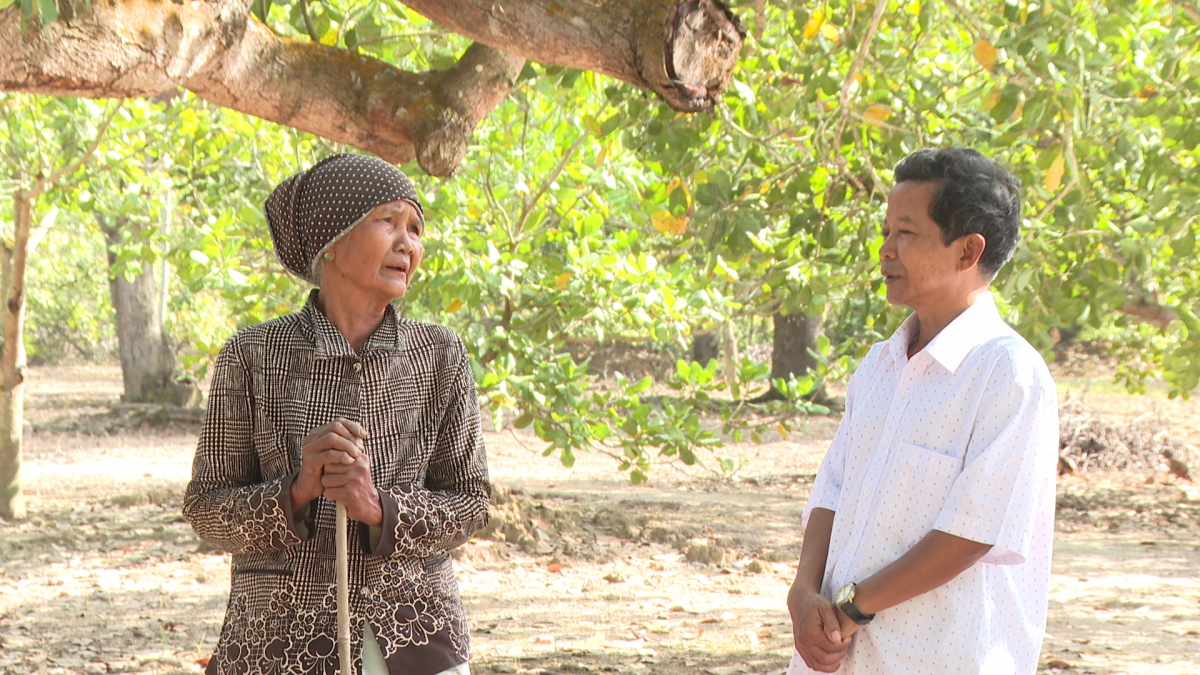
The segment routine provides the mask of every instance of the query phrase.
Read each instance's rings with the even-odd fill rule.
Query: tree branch
[[[475,125],[506,97],[524,64],[524,59],[481,44],[472,45],[452,69],[427,73],[410,73],[366,56],[304,40],[281,37],[249,15],[250,0],[201,0],[183,3],[119,0],[80,6],[72,19],[52,22],[46,31],[20,29],[20,10],[15,6],[0,11],[0,90],[96,98],[153,96],[182,87],[213,103],[376,153],[388,161],[403,163],[416,158],[428,173],[447,176],[461,161]]]
[[[732,79],[732,73],[747,30],[720,0],[506,0],[499,2],[428,0],[403,0],[404,4],[457,33],[535,61],[594,71],[658,92],[674,109],[689,112],[710,110]]]
[[[124,104],[119,102],[108,115],[97,130],[96,136],[90,145],[74,164],[61,167],[44,180],[44,185],[54,185],[64,176],[72,175],[89,162],[91,157],[102,142],[112,122]]]
[[[1174,311],[1170,308],[1147,300],[1143,298],[1137,298],[1129,301],[1119,308],[1118,311],[1154,325],[1161,329],[1167,328],[1176,318]]]
[[[849,104],[849,94],[855,75],[862,66],[887,5],[887,0],[878,0],[864,36],[860,43],[854,60],[844,79],[839,96],[840,117],[833,139],[835,157],[841,159],[842,136],[851,111]]]
[[[526,222],[533,208],[558,177],[579,147],[588,137],[589,133],[585,131],[566,151],[553,171],[542,180],[538,190],[525,201],[520,215],[514,227],[514,240],[519,238]]]
[[[307,0],[299,0],[302,16],[306,31],[312,41],[316,42],[320,42],[320,37],[317,32],[308,8]]]

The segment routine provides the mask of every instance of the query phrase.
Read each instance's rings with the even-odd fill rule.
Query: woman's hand
[[[361,458],[365,461],[362,442],[366,435],[365,428],[354,422],[341,417],[332,422],[312,430],[303,440],[301,467],[299,474],[292,485],[291,492],[294,511],[300,511],[310,502],[325,493],[327,487],[322,483],[325,474],[330,466],[342,467],[353,465]],[[367,482],[371,483],[368,469]]]
[[[382,526],[383,517],[379,494],[372,481],[369,460],[365,453],[361,453],[351,464],[327,464],[322,479],[326,499],[344,503],[349,518],[376,527]]]

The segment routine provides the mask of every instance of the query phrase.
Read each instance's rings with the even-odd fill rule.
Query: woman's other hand
[[[369,458],[364,451],[350,464],[327,464],[322,479],[325,499],[344,503],[349,518],[376,527],[382,526],[383,516],[378,492],[372,481]]]
[[[338,419],[314,429],[305,437],[302,446],[302,459],[299,474],[292,485],[291,492],[294,511],[299,512],[310,502],[325,493],[323,478],[328,468],[332,466],[342,467],[353,466],[361,457],[365,461],[363,442],[367,432],[361,425],[343,418]],[[367,482],[371,483],[368,470]]]

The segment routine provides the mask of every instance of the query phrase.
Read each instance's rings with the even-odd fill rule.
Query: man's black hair
[[[1019,237],[1022,186],[1019,179],[1003,166],[972,149],[957,147],[935,149],[922,149],[907,156],[896,165],[893,175],[897,184],[906,181],[924,181],[940,183],[940,187],[930,202],[929,215],[942,229],[944,243],[948,245],[968,234],[979,233],[985,238],[986,246],[978,264],[984,274],[992,278],[1014,254]]]

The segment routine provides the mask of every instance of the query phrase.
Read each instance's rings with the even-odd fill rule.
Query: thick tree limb
[[[745,36],[743,24],[718,0],[402,0],[405,4],[447,28],[485,44],[510,51],[531,60],[599,72],[657,92],[675,109],[688,112],[709,110],[729,83]]]
[[[431,73],[407,73],[379,60],[313,42],[281,37],[251,17],[250,0],[108,0],[89,3],[59,3],[62,16],[44,31],[33,25],[22,33],[16,4],[0,12],[0,90],[95,98],[156,96],[183,87],[211,102],[367,150],[397,164],[416,158],[429,174],[447,175],[460,163],[475,125],[506,97],[527,58],[600,72],[658,91],[676,110],[691,111],[710,109],[729,82],[746,30],[719,0],[413,0],[406,3],[449,28],[478,40],[452,69]]]
[[[197,0],[179,3],[150,0],[119,0],[76,7],[76,13],[49,25],[50,40],[36,26],[21,32],[17,6],[0,11],[0,90],[99,98],[161,95],[182,86],[210,102],[367,150],[397,164],[417,158],[427,173],[448,175],[463,158],[474,126],[508,95],[525,59],[479,44],[470,47],[455,67],[431,73],[407,73],[379,60],[307,41],[281,37],[250,17],[248,0]]]
[[[1128,301],[1117,310],[1123,313],[1132,316],[1151,324],[1161,329],[1167,328],[1176,318],[1174,311],[1170,308],[1144,298],[1135,298]]]

